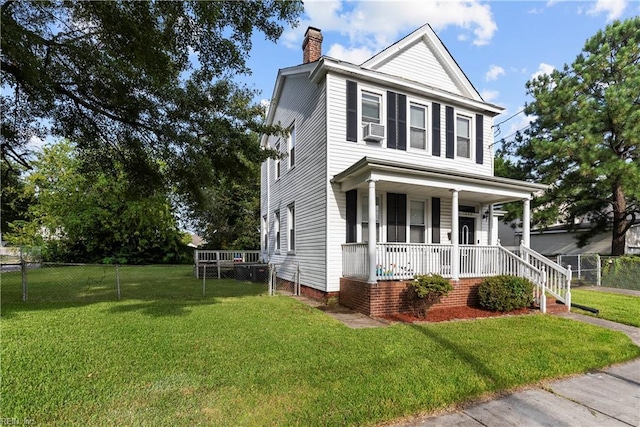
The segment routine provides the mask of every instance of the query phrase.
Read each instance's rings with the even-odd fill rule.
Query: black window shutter
[[[396,104],[396,93],[389,91],[387,93],[387,148],[397,149],[397,133]]]
[[[433,103],[432,106],[432,156],[441,156],[441,127],[440,104],[438,103]]]
[[[476,114],[476,164],[483,164],[483,150],[484,146],[483,141],[483,127],[484,117],[480,114]]]
[[[387,193],[387,242],[406,242],[406,213],[407,215],[406,207],[407,203],[406,194]]]
[[[445,111],[446,117],[445,116],[446,126],[446,158],[454,159],[454,146],[455,142],[454,127],[454,112],[453,107],[447,106],[445,107],[446,113]]]
[[[357,242],[357,190],[351,190],[346,192],[346,243]]]
[[[397,94],[397,149],[406,151],[407,143],[407,125],[406,127],[407,120],[406,95]]]
[[[432,222],[432,243],[440,243],[440,218],[441,202],[440,198],[432,198],[432,216],[431,214]]]
[[[358,117],[357,100],[357,82],[347,80],[347,127],[346,131],[347,141],[357,142],[358,129],[357,128]]]

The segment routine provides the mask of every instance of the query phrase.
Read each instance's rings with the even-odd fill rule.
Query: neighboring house
[[[588,244],[582,247],[578,247],[578,235],[587,231],[589,224],[580,224],[570,231],[566,225],[559,224],[547,227],[530,230],[530,248],[545,256],[589,254],[611,255],[612,231],[600,233],[590,239]],[[499,224],[499,236],[502,245],[506,247],[513,246],[518,246],[522,236],[522,228],[514,228],[507,224]],[[640,224],[636,224],[627,231],[625,242],[625,254],[640,254]]]
[[[528,216],[531,196],[547,186],[493,176],[493,118],[504,109],[484,101],[428,24],[358,66],[321,55],[322,34],[311,26],[304,35],[303,64],[279,70],[267,118],[269,124],[279,124],[290,129],[287,137],[263,136],[261,146],[279,151],[282,157],[262,163],[261,189],[262,255],[269,263],[299,265],[299,281],[302,293],[315,298],[339,297],[340,303],[370,315],[391,314],[406,307],[403,290],[415,274],[438,273],[451,279],[457,289],[446,299],[450,305],[463,304],[473,297],[481,277],[501,273],[522,274],[542,282],[543,270],[497,246],[497,219],[492,205],[521,200]],[[293,281],[296,277],[279,267],[281,279]],[[556,291],[563,298],[566,290]]]

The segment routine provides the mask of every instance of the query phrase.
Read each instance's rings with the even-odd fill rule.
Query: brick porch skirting
[[[410,311],[410,306],[406,294],[409,281],[380,281],[374,285],[363,281],[345,278],[340,278],[339,304],[373,317],[396,314]],[[478,307],[478,288],[483,278],[469,278],[451,282],[454,288],[447,296],[442,298],[441,302],[432,307],[454,307],[465,306]]]

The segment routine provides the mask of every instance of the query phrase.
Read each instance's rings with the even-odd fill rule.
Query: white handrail
[[[540,269],[545,269],[545,285],[546,291],[565,304],[569,309],[571,302],[571,294],[570,290],[572,275],[571,267],[565,268],[558,264],[546,258],[540,254],[525,246],[521,245],[520,250],[524,259],[528,259],[530,263]]]

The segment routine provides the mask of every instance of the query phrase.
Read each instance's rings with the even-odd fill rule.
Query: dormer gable
[[[426,24],[415,31],[372,57],[360,65],[361,68],[400,77],[404,79],[414,81],[429,86],[439,88],[448,92],[478,101],[483,100],[475,88],[429,24]]]

